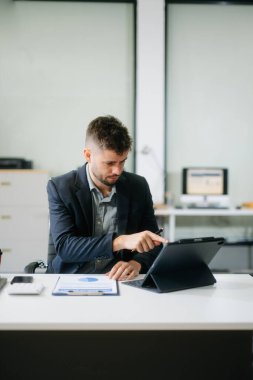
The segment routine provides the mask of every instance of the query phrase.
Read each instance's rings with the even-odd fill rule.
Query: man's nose
[[[113,174],[118,175],[120,175],[122,171],[122,165],[115,165],[113,168]]]

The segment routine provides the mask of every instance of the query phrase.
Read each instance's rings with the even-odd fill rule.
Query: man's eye
[[[114,162],[113,162],[106,162],[107,167],[108,166],[113,166],[118,164]],[[120,166],[124,166],[124,165],[126,161],[126,160],[123,161],[119,163]]]

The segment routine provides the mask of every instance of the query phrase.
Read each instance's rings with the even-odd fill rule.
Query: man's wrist
[[[135,268],[136,272],[140,273],[141,271],[141,264],[135,260],[130,260],[129,263]]]
[[[119,235],[121,236],[118,236],[113,240],[112,245],[112,250],[115,254],[116,253],[122,249],[123,249],[123,245],[122,241],[123,235]]]

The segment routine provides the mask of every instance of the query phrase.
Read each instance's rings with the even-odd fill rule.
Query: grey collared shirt
[[[117,232],[118,228],[117,223],[117,206],[116,199],[117,195],[115,186],[112,187],[112,190],[109,196],[105,197],[94,184],[90,176],[89,171],[88,165],[86,165],[86,170],[88,182],[91,193],[92,199],[93,221],[93,229],[92,236],[99,236],[103,234]],[[95,260],[90,262],[87,262],[81,265],[77,273],[105,273],[109,271],[114,264],[115,259],[109,259],[103,257],[103,252],[101,252],[101,256]]]
[[[111,192],[108,196],[104,197],[100,191],[94,184],[90,176],[88,165],[87,164],[86,169],[88,182],[92,197],[93,222],[93,236],[99,236],[103,234],[117,232],[117,205],[116,201],[117,199],[116,188],[114,185]]]

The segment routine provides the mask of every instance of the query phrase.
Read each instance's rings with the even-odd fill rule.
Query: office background
[[[133,38],[134,28],[133,7],[126,4],[86,3],[74,2],[20,1],[4,0],[0,2],[0,35],[1,57],[0,63],[1,125],[0,151],[2,156],[19,156],[33,159],[35,168],[49,170],[52,175],[59,174],[77,167],[84,161],[83,154],[85,128],[90,120],[101,114],[113,114],[122,119],[133,131],[133,58]]]
[[[229,168],[229,191],[234,204],[252,200],[253,179],[251,175],[251,142],[253,138],[253,127],[252,100],[253,96],[252,75],[253,51],[253,6],[246,5],[196,4],[167,4],[164,14],[155,14],[154,10],[165,6],[162,0],[155,1],[120,2],[22,1],[2,0],[0,4],[0,107],[0,148],[1,156],[23,156],[33,160],[35,168],[48,169],[52,175],[64,172],[80,165],[83,161],[82,151],[85,127],[90,120],[100,114],[114,114],[123,120],[138,140],[136,151],[137,171],[150,177],[150,182],[162,181],[162,175],[166,175],[168,189],[176,195],[180,193],[181,168],[190,165],[224,166]],[[142,94],[137,107],[142,107],[153,124],[140,125],[142,120],[136,122],[136,88],[135,79],[137,74],[137,97],[138,93],[138,78],[152,63],[142,61],[142,67],[138,67],[136,47],[135,35],[139,27],[138,22],[145,22],[145,16],[148,22],[154,20],[156,24],[147,25],[145,31],[148,41],[140,41],[147,47],[152,46],[149,56],[165,53],[151,39],[147,29],[151,29],[155,41],[159,38],[152,29],[164,28],[166,51],[166,81],[153,95],[153,107]],[[162,80],[164,73],[156,72],[148,71],[150,85],[146,84],[145,92],[152,91],[155,85],[151,82]],[[165,105],[161,105],[158,112],[156,103],[162,103],[165,96],[157,92],[162,90],[166,92]],[[134,168],[134,153],[128,164],[129,170]],[[154,201],[161,201],[160,186],[158,193]],[[147,146],[150,153],[143,156],[142,151]],[[143,168],[149,159],[149,172]],[[159,114],[164,111],[166,115],[163,120]],[[145,6],[152,15],[145,15]],[[152,129],[156,131],[156,140],[154,136]]]
[[[135,138],[135,148],[130,157],[127,168],[145,176],[149,181],[155,202],[163,201],[165,180],[167,192],[178,202],[181,189],[181,169],[186,166],[221,166],[229,168],[229,192],[233,206],[252,199],[253,179],[251,175],[251,155],[253,137],[252,88],[253,46],[253,6],[212,2],[215,4],[181,4],[159,0],[145,0],[117,2],[33,1],[1,0],[0,8],[0,156],[21,157],[33,160],[35,169],[47,169],[50,175],[56,175],[82,165],[85,127],[92,118],[102,114],[113,114],[123,120]],[[241,221],[234,223],[226,220],[223,224],[236,229],[235,235],[241,235]],[[247,237],[252,237],[252,226],[247,227]]]
[[[253,180],[251,173],[253,126],[252,102],[253,96],[252,75],[253,53],[253,6],[239,5],[212,5],[208,4],[194,5],[174,5],[168,7],[168,37],[167,62],[168,74],[167,85],[168,97],[166,105],[167,113],[167,156],[169,179],[173,190],[179,189],[180,169],[184,166],[195,166],[202,165],[227,167],[229,171],[229,192],[233,206],[253,199]]]

